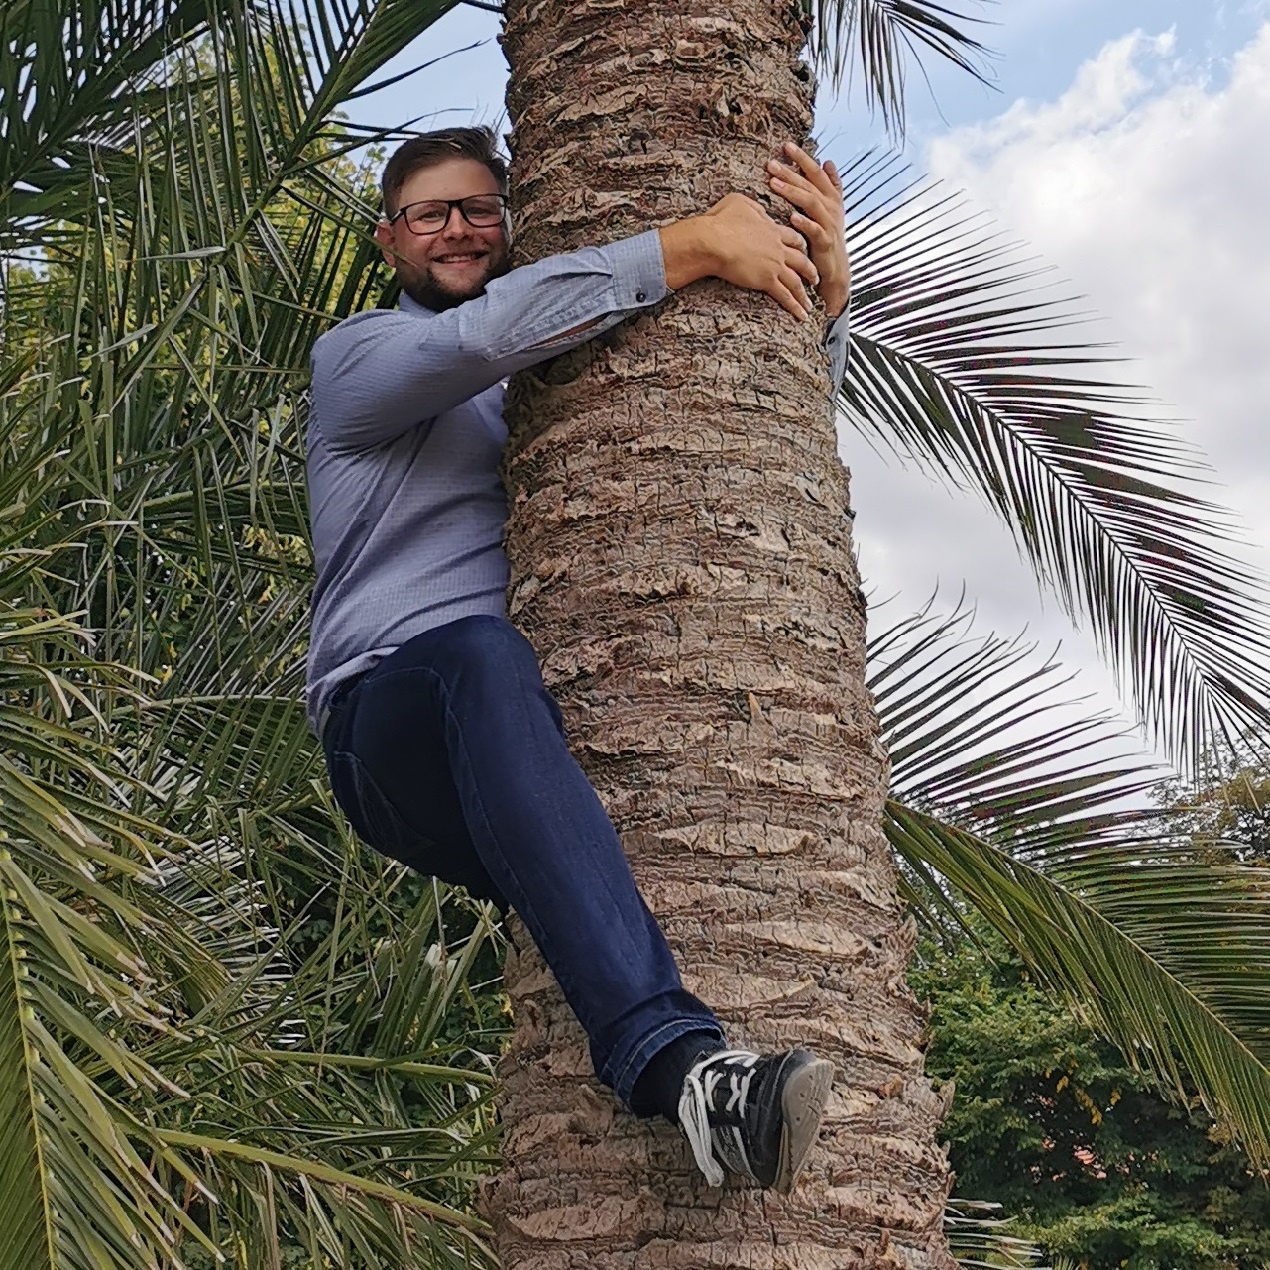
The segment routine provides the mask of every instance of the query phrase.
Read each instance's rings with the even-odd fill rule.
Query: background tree
[[[945,1126],[959,1193],[998,1202],[1014,1220],[1011,1230],[1038,1243],[1047,1259],[1064,1257],[1091,1270],[1259,1270],[1270,1257],[1270,1174],[1256,1168],[1194,1099],[1189,1107],[1163,1099],[1150,1081],[1078,1019],[1040,991],[1001,939],[972,919],[973,938],[955,939],[949,947],[929,938],[920,943],[912,982],[932,999],[930,1073],[957,1082],[957,1094]]]
[[[1246,861],[1270,865],[1270,756],[1265,739],[1252,734],[1232,740],[1219,740],[1204,757],[1199,786],[1177,779],[1162,782],[1156,796],[1161,812],[1161,831],[1187,837],[1194,848],[1200,851],[1233,849]]]

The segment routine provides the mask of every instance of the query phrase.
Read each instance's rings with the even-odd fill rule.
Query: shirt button
[[[635,298],[638,303],[643,303],[646,299],[646,293],[642,290],[635,293]]]

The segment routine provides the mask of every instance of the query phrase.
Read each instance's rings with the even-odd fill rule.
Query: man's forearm
[[[728,251],[745,251],[744,243],[728,242],[729,226],[717,217],[691,216],[670,225],[663,225],[658,231],[662,244],[662,258],[665,265],[665,283],[674,292],[701,278],[719,277],[728,271]],[[824,299],[830,321],[823,340],[831,363],[831,394],[836,397],[846,374],[848,341],[850,337],[847,315],[847,301],[850,296],[850,275],[847,283]]]

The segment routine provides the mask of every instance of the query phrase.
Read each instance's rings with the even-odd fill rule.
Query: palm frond
[[[1191,1081],[1211,1114],[1232,1129],[1258,1168],[1270,1163],[1270,1063],[1266,1056],[1266,1008],[1253,1005],[1250,979],[1261,979],[1260,998],[1265,1001],[1265,969],[1245,977],[1239,960],[1250,948],[1265,966],[1264,930],[1270,917],[1270,876],[1250,876],[1245,866],[1197,868],[1189,859],[1148,850],[1084,860],[1078,878],[1067,880],[1053,864],[1044,869],[1021,862],[981,837],[891,801],[888,805],[887,837],[901,856],[936,872],[1003,934],[1044,985],[1062,994],[1096,1030],[1183,1101],[1191,1097]],[[1237,1022],[1255,1033],[1250,1041],[1232,1021],[1232,1004],[1241,1016]],[[1118,901],[1113,915],[1098,901],[1109,892]]]
[[[1211,737],[1270,723],[1270,622],[1265,581],[1228,548],[1239,534],[1229,513],[1203,496],[1205,469],[1199,454],[1143,409],[1141,395],[1096,372],[1112,359],[1095,345],[1060,343],[1056,333],[1080,320],[1072,304],[1047,297],[1037,282],[1038,269],[951,196],[902,184],[892,162],[864,158],[846,180],[854,264],[854,353],[841,400],[847,419],[867,437],[983,498],[1004,521],[1043,585],[1053,591],[1074,620],[1084,620],[1130,694],[1137,712],[1179,765],[1194,767]]]
[[[967,642],[964,612],[941,624],[927,611],[876,637],[871,679],[895,765],[886,822],[888,838],[908,869],[908,883],[925,909],[957,920],[961,905],[971,905],[998,930],[1044,984],[1067,1000],[1098,1030],[1181,1099],[1195,1088],[1214,1117],[1230,1125],[1255,1161],[1270,1161],[1270,871],[1219,859],[1163,832],[1155,808],[1142,805],[1155,775],[1146,759],[1125,752],[1123,730],[1107,717],[1080,718],[1062,698],[1063,678],[1052,660],[1037,664],[1017,642],[994,639]]]
[[[482,1225],[461,1211],[475,1175],[491,1164],[490,1059],[447,1064],[456,1051],[442,1037],[493,929],[487,917],[456,944],[446,933],[446,896],[430,886],[407,914],[386,902],[397,880],[381,869],[366,873],[349,852],[324,849],[266,808],[240,809],[206,846],[169,839],[165,851],[148,849],[165,835],[125,809],[112,827],[111,787],[92,794],[88,764],[71,781],[81,731],[66,728],[39,768],[60,760],[78,803],[94,807],[98,824],[122,834],[129,849],[115,850],[29,775],[0,759],[0,907],[7,953],[0,990],[0,1041],[13,1059],[0,1099],[7,1155],[23,1166],[3,1175],[5,1203],[35,1264],[70,1265],[81,1250],[98,1246],[102,1265],[181,1264],[173,1239],[207,1242],[204,1226],[190,1223],[186,1186],[222,1201],[205,1210],[210,1230],[253,1249],[278,1236],[265,1214],[332,1256],[338,1247],[392,1258],[393,1238],[431,1247],[437,1265],[483,1264]],[[348,915],[314,948],[274,858],[306,847],[316,879]],[[233,841],[257,844],[250,863]],[[88,748],[101,762],[103,742],[94,736]],[[400,921],[410,937],[384,938]]]
[[[958,8],[928,0],[813,0],[803,0],[812,30],[813,53],[822,72],[828,72],[835,88],[857,65],[864,78],[869,106],[879,111],[888,130],[897,135],[903,134],[909,57],[920,70],[922,52],[933,53],[986,83],[987,49],[965,31],[966,24],[980,20]]]
[[[42,0],[10,0],[0,12],[0,64],[6,68],[0,79],[0,204],[16,194],[21,196],[13,211],[21,217],[39,211],[44,193],[63,200],[77,185],[68,153],[86,142],[106,139],[127,131],[129,119],[165,59],[206,30],[210,5],[206,0],[155,0],[142,6],[125,0],[83,0],[74,6]],[[54,207],[52,197],[43,204]]]
[[[145,924],[145,914],[95,879],[100,868],[131,872],[137,866],[113,852],[7,760],[0,760],[0,825],[8,846],[0,860],[0,907],[7,953],[0,999],[0,1029],[11,1064],[4,1069],[0,1123],[5,1130],[3,1157],[12,1149],[25,1173],[4,1165],[5,1207],[16,1206],[6,1228],[38,1265],[75,1264],[90,1248],[105,1266],[158,1265],[175,1228],[197,1236],[177,1201],[153,1183],[145,1160],[120,1120],[109,1087],[180,1091],[117,1036],[121,1022],[145,1030],[169,1030],[167,1011],[119,929]]]
[[[1010,1218],[1002,1214],[1000,1204],[950,1197],[945,1210],[944,1227],[950,1250],[960,1265],[967,1267],[991,1267],[997,1270],[1039,1270],[1043,1255],[1040,1249],[1028,1240],[1012,1232]]]

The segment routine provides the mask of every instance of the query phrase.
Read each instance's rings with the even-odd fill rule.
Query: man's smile
[[[482,261],[489,255],[488,251],[469,251],[443,254],[433,257],[432,263],[444,265],[465,265]]]

